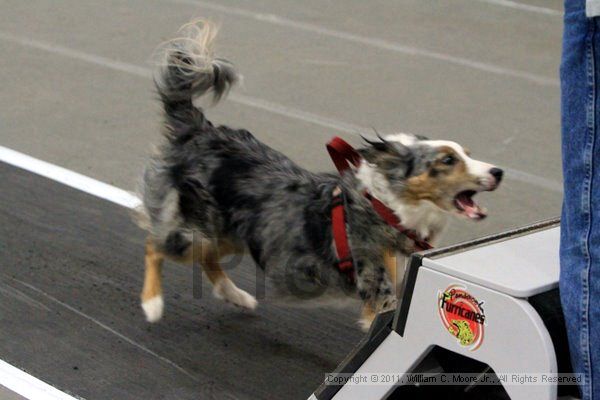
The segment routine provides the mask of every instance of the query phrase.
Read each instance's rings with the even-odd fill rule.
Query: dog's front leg
[[[362,309],[361,316],[359,323],[360,328],[364,331],[368,331],[371,325],[377,314],[395,309],[397,305],[397,300],[394,296],[390,296],[384,299],[380,299],[380,302],[365,302]]]
[[[359,261],[363,266],[357,275],[357,286],[360,296],[364,303],[361,318],[358,323],[362,330],[367,331],[378,313],[395,309],[397,303],[397,299],[395,294],[394,285],[391,280],[390,273],[386,267],[386,260],[382,254],[376,258],[375,262],[363,260]]]
[[[369,303],[364,303],[362,308],[361,317],[358,323],[360,327],[363,332],[367,332],[376,316],[377,315],[376,308],[372,302],[367,302]]]

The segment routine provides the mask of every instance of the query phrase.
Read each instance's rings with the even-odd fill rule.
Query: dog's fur
[[[253,309],[258,305],[254,297],[235,286],[219,266],[219,258],[223,255],[247,250],[272,282],[279,296],[294,300],[331,297],[353,297],[364,301],[362,326],[368,327],[376,312],[395,307],[395,264],[392,253],[407,255],[415,251],[412,241],[387,224],[376,214],[363,194],[365,189],[394,210],[406,228],[413,229],[422,237],[434,242],[444,226],[447,216],[461,211],[456,207],[456,196],[459,192],[493,190],[501,179],[491,171],[493,166],[470,158],[460,145],[447,141],[434,141],[408,134],[392,135],[369,143],[359,151],[364,160],[359,168],[342,176],[330,173],[314,173],[301,168],[284,155],[260,142],[249,131],[213,125],[193,102],[194,98],[212,92],[215,101],[222,97],[239,78],[231,63],[212,57],[212,44],[216,32],[210,22],[187,24],[182,31],[182,37],[169,42],[165,50],[165,62],[156,77],[156,86],[164,107],[166,140],[145,171],[142,196],[145,227],[149,233],[146,248],[146,274],[142,296],[142,306],[149,321],[154,322],[162,317],[163,305],[160,277],[162,261],[166,257],[182,262],[199,260],[213,285],[216,296],[242,307]],[[332,237],[331,214],[332,192],[341,188],[347,203],[346,211],[349,240],[355,262],[356,282],[351,281],[335,267],[337,259]],[[484,214],[470,212],[470,218],[480,218]]]

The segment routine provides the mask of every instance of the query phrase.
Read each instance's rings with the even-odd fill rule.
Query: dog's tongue
[[[456,201],[460,207],[463,211],[465,215],[472,219],[482,219],[486,217],[484,210],[478,205],[473,201],[471,194],[466,193],[462,193],[457,196]]]

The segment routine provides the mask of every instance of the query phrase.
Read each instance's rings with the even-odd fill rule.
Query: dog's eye
[[[456,159],[453,155],[446,155],[441,159],[441,163],[448,166],[453,165],[455,164],[457,160]]]

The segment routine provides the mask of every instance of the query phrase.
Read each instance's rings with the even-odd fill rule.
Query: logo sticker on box
[[[484,337],[485,315],[484,311],[482,307],[484,301],[479,301],[467,291],[465,287],[461,285],[456,284],[448,287],[444,291],[438,290],[438,310],[443,325],[446,330],[455,337],[460,346],[465,347],[472,351],[476,350],[482,345]]]

